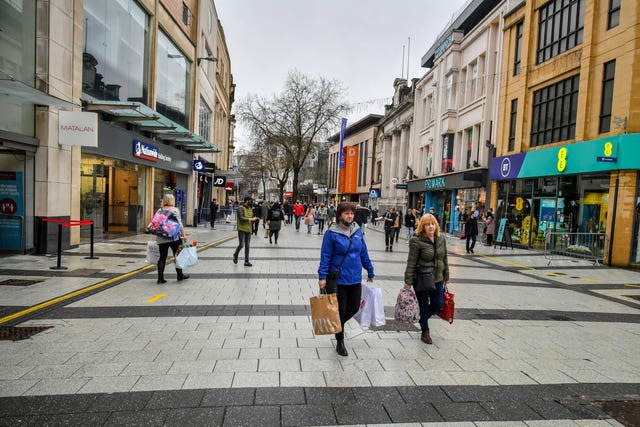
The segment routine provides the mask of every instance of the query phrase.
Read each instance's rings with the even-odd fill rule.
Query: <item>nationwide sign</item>
[[[157,162],[159,158],[159,152],[156,146],[150,145],[138,140],[133,140],[133,153],[134,157],[135,157],[155,162]]]

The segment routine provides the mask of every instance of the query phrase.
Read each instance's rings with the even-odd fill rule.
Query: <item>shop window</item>
[[[620,13],[620,0],[610,0],[609,4],[608,17],[607,29],[613,28],[619,25]]]
[[[441,172],[444,173],[453,172],[453,163],[454,141],[454,134],[444,134],[443,137],[443,148],[442,155]]]
[[[149,33],[149,18],[142,8],[133,0],[108,1],[100,0],[84,0],[84,39],[82,87],[84,93],[101,100],[147,102],[148,39]]]
[[[156,110],[160,113],[182,125],[188,129],[189,126],[190,78],[191,63],[162,30],[158,31],[157,64],[156,76],[157,92]]]
[[[533,147],[575,138],[575,133],[579,84],[579,74],[534,92],[533,103],[531,137],[531,146]]]
[[[522,46],[523,30],[523,22],[521,22],[516,25],[516,34],[514,58],[514,64],[513,75],[519,75],[521,71]]]
[[[537,57],[537,63],[540,64],[582,43],[583,35],[585,0],[552,0],[543,7],[539,9],[539,23]]]
[[[604,133],[610,131],[613,95],[616,61],[612,60],[604,64],[602,90],[601,107],[599,121],[599,133]]]
[[[509,131],[508,147],[508,151],[513,151],[515,148],[515,144],[516,128],[517,120],[518,98],[511,100],[510,126]]]

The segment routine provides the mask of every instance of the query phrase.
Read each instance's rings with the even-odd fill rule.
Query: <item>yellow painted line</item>
[[[151,298],[146,301],[148,303],[153,303],[164,297],[169,296],[165,293],[161,293]]]
[[[519,263],[492,256],[484,255],[479,255],[482,257],[487,258],[510,265],[530,270],[535,270],[535,268]]]
[[[51,299],[27,308],[23,310],[4,317],[0,318],[0,325],[46,308],[58,303],[71,299],[86,293],[104,287],[113,283],[147,271],[155,267],[155,265],[148,265],[132,271],[98,283],[77,290]],[[231,236],[210,243],[198,248],[198,252],[204,250],[210,247],[236,238],[235,236]]]
[[[627,287],[640,288],[640,286],[636,285],[629,284],[625,284],[623,285]]]

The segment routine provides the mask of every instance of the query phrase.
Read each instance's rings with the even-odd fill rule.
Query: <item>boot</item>
[[[428,330],[427,331],[423,331],[421,335],[421,341],[427,344],[433,344],[433,342],[430,336],[430,334]]]
[[[348,353],[346,348],[344,344],[344,340],[338,340],[336,346],[336,351],[339,355],[344,356],[348,356]]]
[[[161,284],[166,283],[166,280],[165,280],[163,275],[165,267],[165,261],[159,261],[157,265],[158,275],[157,284]]]
[[[183,274],[183,270],[181,269],[176,269],[177,275],[177,281],[179,282],[187,279],[191,276]]]

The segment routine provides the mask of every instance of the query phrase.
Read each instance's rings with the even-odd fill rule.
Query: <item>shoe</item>
[[[246,261],[244,262],[244,266],[249,267],[253,266],[252,265],[250,262]]]
[[[393,252],[393,249],[391,245],[389,248],[389,252]]]
[[[157,280],[157,284],[163,284],[167,282],[164,278],[161,278]]]
[[[272,240],[269,240],[269,243],[272,244],[273,243]]]
[[[388,246],[385,248],[385,252],[388,252],[389,251],[389,247]]]
[[[190,275],[183,275],[180,277],[178,277],[177,281],[179,282],[184,280],[189,279]]]
[[[421,341],[427,344],[433,344],[433,342],[430,336],[430,335],[429,331],[423,331],[421,335]]]
[[[234,254],[233,259],[233,263],[236,264],[238,263],[238,256]]]
[[[339,355],[344,356],[348,356],[348,353],[346,348],[344,345],[344,340],[338,340],[336,346],[336,351]]]
[[[474,253],[473,249],[470,249],[470,252],[473,253]]]

